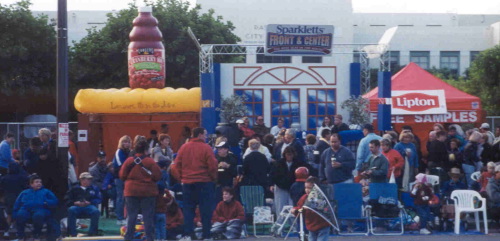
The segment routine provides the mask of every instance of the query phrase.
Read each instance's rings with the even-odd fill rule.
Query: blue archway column
[[[378,130],[380,131],[391,130],[391,104],[378,104],[378,111],[377,116],[378,122]],[[378,74],[378,98],[391,98],[391,72],[379,71]]]
[[[220,67],[220,63],[214,63],[213,68],[213,72],[209,73],[203,73],[200,75],[201,83],[201,97],[202,101],[201,116],[201,126],[205,128],[209,134],[215,133],[215,128],[220,120],[219,113],[216,108],[220,108],[221,102],[221,98]]]

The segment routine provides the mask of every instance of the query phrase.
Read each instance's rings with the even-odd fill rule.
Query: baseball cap
[[[480,127],[480,129],[489,129],[490,127],[491,126],[487,123],[482,123]]]
[[[228,148],[229,150],[229,146],[227,142],[220,142],[217,146],[216,144],[216,148]]]
[[[106,153],[103,151],[99,151],[97,156],[100,157],[106,157]]]
[[[88,172],[84,172],[80,174],[79,179],[91,179],[94,177]]]
[[[235,122],[238,124],[242,124],[245,122],[241,119],[239,119]]]

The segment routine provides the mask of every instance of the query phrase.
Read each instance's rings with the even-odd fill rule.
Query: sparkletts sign
[[[271,24],[267,26],[265,55],[290,55],[313,56],[331,56],[333,39],[334,27],[331,25],[299,25],[277,24]]]

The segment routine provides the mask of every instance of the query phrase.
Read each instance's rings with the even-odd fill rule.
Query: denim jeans
[[[153,241],[155,233],[154,234],[155,225],[154,227],[155,217],[156,197],[155,196],[151,197],[125,197],[128,217],[127,224],[127,229],[124,240],[133,240],[134,238],[136,221],[140,210],[142,212],[144,225],[146,236],[146,241]]]
[[[79,218],[90,218],[91,219],[89,231],[89,235],[97,235],[98,229],[99,217],[100,219],[100,213],[97,207],[93,205],[89,205],[85,207],[71,206],[68,210],[68,234],[73,237],[77,235],[76,228],[76,219]]]
[[[182,184],[183,194],[183,198],[184,230],[184,235],[192,235],[194,231],[194,221],[193,221],[195,214],[196,206],[199,205],[200,212],[203,229],[203,239],[207,239],[211,238],[211,225],[212,213],[215,208],[215,182],[196,182],[198,183],[186,184]]]
[[[45,222],[47,223],[48,229],[47,231],[48,235],[56,234],[60,234],[60,228],[57,222],[51,217],[51,212],[47,209],[43,209],[29,210],[22,208],[16,212],[14,216],[16,220],[17,236],[20,239],[25,237],[25,227],[27,222],[31,220],[33,224],[34,229],[32,233],[35,238],[38,238],[41,234],[42,228]]]
[[[429,205],[415,205],[414,207],[417,213],[420,218],[420,228],[426,228],[427,224],[428,221],[432,221],[432,219]]]
[[[464,171],[467,183],[468,188],[470,189],[472,187],[473,181],[471,177],[471,174],[475,172],[475,166],[466,164],[462,164],[462,168]]]
[[[309,241],[328,241],[330,230],[330,226],[329,226],[327,227],[326,227],[314,232],[313,231],[309,231]]]
[[[166,214],[164,213],[156,213],[155,216],[155,239],[160,240],[165,240],[167,235],[166,232]]]
[[[116,193],[116,202],[115,211],[117,218],[117,220],[124,220],[124,196],[124,183],[121,179],[117,178],[115,179]]]

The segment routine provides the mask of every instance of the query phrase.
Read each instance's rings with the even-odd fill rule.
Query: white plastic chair
[[[474,213],[475,217],[476,227],[477,231],[480,231],[479,212],[483,212],[483,218],[485,229],[485,234],[488,234],[488,228],[486,206],[486,199],[480,196],[478,192],[470,190],[456,190],[451,193],[451,197],[455,202],[455,223],[454,232],[459,235],[460,230],[459,226],[460,222],[460,213]],[[476,207],[476,203],[478,207]]]
[[[471,178],[472,180],[477,182],[481,175],[481,172],[477,171],[478,172],[475,172],[471,174]]]

